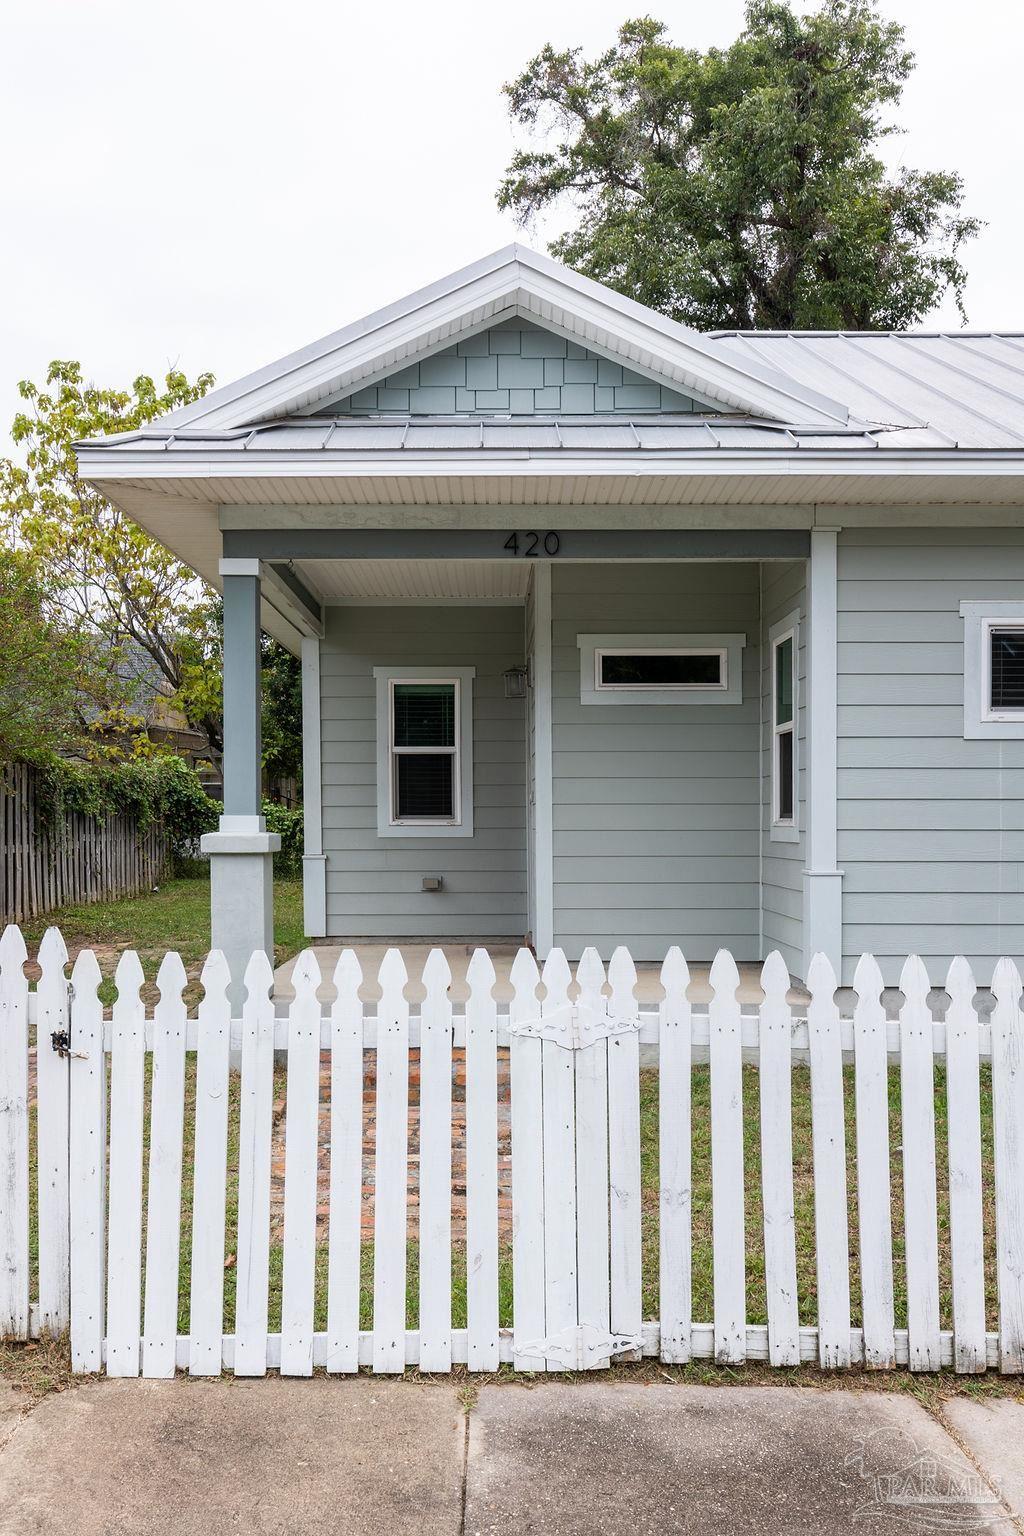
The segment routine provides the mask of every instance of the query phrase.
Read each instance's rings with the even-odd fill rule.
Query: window
[[[798,615],[792,614],[769,630],[770,678],[771,821],[770,836],[775,841],[797,841],[798,835],[797,740],[798,701]]]
[[[581,634],[576,637],[580,653],[581,703],[652,706],[742,702],[742,654],[746,635],[662,634]]]
[[[1024,602],[985,602],[962,602],[959,609],[964,622],[964,734],[966,738],[1024,739]]]
[[[378,700],[378,835],[472,835],[471,736],[471,693],[473,669],[456,669],[444,675],[415,667],[401,671],[376,668]]]
[[[595,651],[595,689],[628,689],[638,691],[669,689],[726,689],[728,667],[726,649],[680,650],[665,649],[622,650],[600,649]]]
[[[1024,628],[1011,628],[992,623],[987,629],[989,669],[988,712],[992,719],[1016,718],[1024,716]]]
[[[442,682],[391,682],[392,819],[396,822],[429,820],[453,822],[458,820],[458,788],[456,732],[458,681]]]

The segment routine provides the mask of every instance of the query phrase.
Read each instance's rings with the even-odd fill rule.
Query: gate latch
[[[510,1024],[509,1031],[512,1037],[536,1038],[553,1042],[570,1051],[579,1050],[609,1037],[639,1031],[641,1026],[639,1016],[620,1019],[613,1018],[605,1009],[596,1008],[585,1002],[564,1004],[541,1018],[520,1021]]]
[[[541,1357],[559,1361],[564,1369],[580,1371],[595,1368],[599,1362],[618,1355],[640,1351],[643,1338],[638,1334],[614,1334],[592,1324],[585,1323],[577,1326],[566,1328],[556,1335],[524,1344],[515,1343],[514,1351],[517,1361],[522,1357]]]
[[[52,1031],[50,1038],[51,1048],[61,1059],[67,1059],[73,1056],[77,1059],[87,1059],[85,1053],[71,1051],[70,1033],[65,1029]]]

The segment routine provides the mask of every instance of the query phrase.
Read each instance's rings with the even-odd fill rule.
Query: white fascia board
[[[764,364],[741,365],[723,356],[705,338],[596,283],[520,247],[511,247],[301,350],[164,418],[163,425],[173,431],[185,426],[227,430],[299,411],[317,396],[332,397],[416,356],[439,350],[511,311],[551,324],[582,342],[590,341],[665,378],[673,387],[693,390],[729,407],[776,419],[826,423],[850,419],[847,406],[802,387]]]
[[[860,450],[845,456],[840,450],[825,455],[804,450],[786,455],[735,453],[720,448],[673,458],[665,454],[644,457],[636,450],[626,458],[559,455],[557,459],[507,455],[481,458],[463,457],[418,459],[413,456],[330,459],[314,454],[280,456],[218,454],[215,458],[165,456],[116,454],[84,449],[79,451],[79,475],[90,484],[143,479],[153,482],[233,479],[237,478],[342,480],[357,477],[386,480],[397,477],[430,479],[519,477],[552,479],[708,475],[727,477],[791,476],[800,477],[839,473],[855,478],[869,479],[895,474],[908,477],[944,475],[954,478],[1024,475],[1024,454],[972,454],[959,450],[929,454],[918,449],[911,455]]]

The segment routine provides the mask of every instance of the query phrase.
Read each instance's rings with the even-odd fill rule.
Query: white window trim
[[[769,696],[769,782],[770,804],[769,841],[795,843],[800,840],[799,747],[800,692],[799,687],[799,642],[800,614],[794,611],[770,627],[768,635]],[[776,653],[778,646],[788,639],[792,639],[792,719],[791,726],[793,738],[793,818],[784,820],[778,817],[779,794],[777,740],[780,730],[776,719],[777,707],[777,686]]]
[[[473,837],[473,790],[472,691],[476,668],[375,667],[377,736],[377,831],[379,837],[396,838]],[[456,744],[452,751],[455,761],[453,778],[456,816],[453,820],[396,820],[394,814],[393,686],[402,683],[442,683],[455,685],[457,731]]]
[[[577,642],[580,653],[580,698],[583,705],[680,706],[685,707],[695,704],[742,704],[742,652],[746,642],[746,634],[605,634],[578,634]],[[602,684],[600,680],[600,659],[603,654],[720,654],[723,658],[723,683],[679,685],[668,687]]]
[[[1024,601],[962,601],[958,607],[964,623],[964,714],[963,733],[965,739],[1024,740],[1024,711],[991,711],[991,656],[990,635],[993,628],[1024,628]]]

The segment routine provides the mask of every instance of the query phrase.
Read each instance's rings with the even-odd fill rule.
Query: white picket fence
[[[411,1010],[402,955],[391,949],[379,969],[380,1004],[364,1005],[357,958],[346,951],[333,974],[338,998],[324,1013],[315,954],[299,957],[288,1018],[275,1018],[268,958],[252,956],[242,1017],[231,1019],[224,957],[209,956],[197,1018],[187,1017],[181,960],[165,956],[152,1018],[138,996],[144,973],[132,952],[117,965],[117,999],[105,1020],[95,955],[80,953],[68,988],[64,941],[51,929],[39,951],[42,979],[30,990],[21,933],[8,927],[0,944],[0,1333],[20,1338],[70,1329],[74,1370],[124,1376],[313,1371],[495,1369],[504,1361],[529,1371],[597,1368],[621,1357],[848,1367],[1024,1371],[1024,1029],[1019,972],[1008,959],[997,965],[989,1022],[974,1012],[975,981],[963,959],[949,968],[945,1023],[932,1019],[926,968],[913,956],[902,970],[900,1019],[886,1020],[876,962],[861,959],[852,1019],[839,1016],[830,964],[814,959],[805,1014],[787,1003],[788,974],[777,953],[764,964],[760,1007],[741,1009],[735,961],[722,951],[710,971],[714,998],[703,1011],[687,1001],[687,962],[673,949],[661,970],[665,1000],[645,1010],[634,1001],[635,966],[622,948],[606,968],[589,949],[573,974],[562,952],[553,950],[540,973],[529,951],[515,957],[509,1007],[493,1001],[494,967],[483,949],[472,958],[466,1007],[453,1009],[446,958],[435,950],[422,973],[427,1000]],[[714,1316],[692,1316],[692,1072],[710,1062]],[[792,1103],[794,1064],[809,1064],[813,1142],[817,1325],[801,1326],[798,1318]],[[659,1318],[645,1320],[642,1309],[640,1047],[657,1047],[659,1114]],[[767,1327],[746,1319],[743,1110],[744,1062],[757,1066]],[[452,1048],[465,1048],[467,1327],[452,1329]],[[511,1082],[513,1328],[499,1328],[498,1057],[509,1047]],[[281,1328],[269,1331],[274,1052],[287,1052]],[[372,1328],[360,1329],[364,1052],[376,1052]],[[933,1067],[946,1061],[952,1330],[941,1329]],[[992,1063],[998,1331],[986,1332],[981,1063]],[[177,1331],[187,1057],[197,1053],[189,1332]],[[329,1226],[326,1331],[315,1331],[318,1124],[322,1061],[329,1062]],[[895,1327],[888,1075],[899,1066],[907,1328]],[[418,1329],[406,1328],[410,1047],[419,1053]],[[240,1060],[235,1327],[224,1333],[224,1301],[229,1075]],[[852,1327],[843,1063],[853,1063],[861,1326]],[[30,1044],[37,1042],[38,1300],[30,1305]],[[151,1054],[148,1185],[143,1202],[147,1055]],[[68,1032],[70,1057],[51,1048]]]

